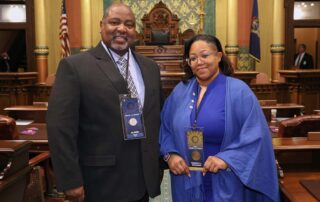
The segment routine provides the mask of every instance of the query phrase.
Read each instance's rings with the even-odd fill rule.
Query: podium
[[[184,45],[171,45],[155,46],[149,45],[151,46],[136,46],[135,49],[136,52],[141,54],[154,60],[159,66],[161,75],[161,79],[163,88],[165,95],[169,95],[172,90],[185,76],[183,68],[183,63]]]
[[[314,69],[310,70],[279,70],[280,75],[286,79],[286,81],[289,85],[289,94],[291,102],[297,103],[305,106],[305,114],[312,114],[314,109],[318,109],[320,106],[320,69]]]

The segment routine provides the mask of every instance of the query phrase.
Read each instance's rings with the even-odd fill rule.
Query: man
[[[295,61],[294,65],[296,68],[305,69],[313,69],[313,59],[311,54],[306,53],[306,45],[304,44],[300,44],[298,48],[298,53],[295,55],[294,60]]]
[[[10,58],[7,52],[3,52],[2,54],[1,52],[0,59],[0,72],[11,72],[11,63]]]
[[[160,194],[158,133],[160,121],[160,105],[161,101],[159,68],[155,62],[134,52],[129,48],[135,38],[135,17],[129,7],[121,3],[114,3],[107,9],[100,23],[100,29],[102,40],[96,47],[86,52],[63,59],[59,65],[54,86],[51,95],[47,114],[48,134],[50,148],[58,189],[63,190],[69,200],[90,202],[107,201],[125,202],[130,201],[148,201],[149,197],[154,197]],[[130,138],[126,130],[132,126],[138,125],[136,119],[131,119],[128,123],[123,121],[126,115],[123,111],[130,111],[132,107],[124,108],[125,100],[136,101],[132,106],[139,106],[134,111],[143,111],[144,123],[138,130],[142,135],[141,139]],[[133,91],[138,94],[137,98],[123,99],[122,94],[133,95]],[[118,61],[127,58],[124,76],[120,74],[124,67]],[[136,89],[131,89],[132,80]]]

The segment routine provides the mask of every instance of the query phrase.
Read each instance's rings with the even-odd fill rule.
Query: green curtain
[[[104,10],[114,1],[112,0],[103,0],[103,6]]]
[[[215,20],[215,4],[216,0],[206,0],[205,10],[206,16],[205,14],[204,26],[204,30],[206,34],[215,35],[216,31]]]

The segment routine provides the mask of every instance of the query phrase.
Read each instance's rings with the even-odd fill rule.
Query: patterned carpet
[[[164,173],[163,180],[161,186],[161,195],[155,198],[151,199],[150,198],[150,202],[172,202],[171,195],[171,186],[170,175],[168,170],[165,170]]]

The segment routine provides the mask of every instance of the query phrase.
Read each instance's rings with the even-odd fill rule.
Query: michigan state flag
[[[254,0],[253,2],[253,6],[251,23],[250,42],[250,51],[249,49],[250,56],[252,56],[256,61],[260,62],[260,29],[258,11],[258,0]]]

